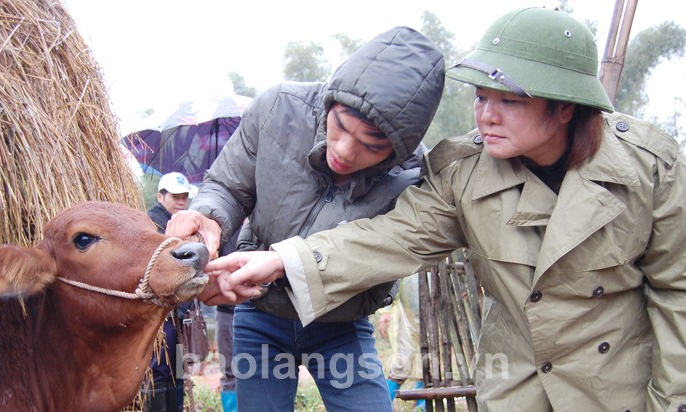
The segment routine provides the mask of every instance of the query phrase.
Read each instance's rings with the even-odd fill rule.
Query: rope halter
[[[149,280],[152,269],[160,253],[169,245],[173,242],[182,240],[176,237],[171,237],[166,239],[156,249],[148,263],[146,270],[137,287],[133,293],[103,288],[74,280],[58,277],[59,280],[70,285],[83,289],[100,293],[107,295],[112,296],[135,300],[140,299],[147,303],[156,305],[162,307],[172,307],[173,305],[162,303],[154,292],[150,287]]]

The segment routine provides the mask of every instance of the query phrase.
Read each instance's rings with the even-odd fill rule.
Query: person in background
[[[183,174],[176,172],[172,172],[162,176],[159,182],[157,196],[156,194],[157,203],[148,210],[147,214],[155,224],[160,234],[165,232],[167,223],[175,213],[187,208],[189,201],[189,195],[192,189],[189,181]]]
[[[327,83],[282,83],[260,94],[245,111],[239,126],[207,173],[199,192],[187,210],[173,215],[166,233],[183,238],[200,231],[211,253],[227,241],[249,214],[250,229],[259,248],[268,248],[274,243],[295,235],[304,235],[335,227],[343,222],[384,213],[391,208],[398,194],[409,185],[419,183],[419,147],[437,109],[443,90],[445,65],[441,51],[421,33],[406,27],[396,27],[379,35],[355,51],[336,71]],[[234,313],[234,372],[236,376],[238,407],[241,411],[293,411],[300,365],[307,367],[314,379],[327,409],[333,411],[391,411],[392,407],[368,315],[391,302],[393,281],[360,292],[320,321],[303,326],[288,296],[291,287],[282,281],[263,285],[260,297],[236,306]],[[365,278],[367,270],[360,270],[355,275]]]
[[[400,280],[398,291],[392,305],[379,311],[378,329],[382,337],[389,339],[391,351],[389,361],[386,367],[387,382],[391,399],[393,402],[398,391],[408,378],[412,379],[416,388],[423,388],[422,363],[420,344],[418,273]],[[416,405],[416,411],[425,411],[425,400],[417,400]]]
[[[233,355],[233,324],[235,305],[223,304],[217,304],[217,346],[221,357],[222,375],[220,380],[221,388],[221,399],[223,408],[223,412],[235,412],[237,408],[236,379],[232,369]],[[256,250],[260,247],[259,240],[255,238],[250,228],[249,219],[246,217],[240,230],[236,231],[224,246],[220,255],[225,256],[237,250],[246,251]]]
[[[464,137],[443,140],[425,157],[424,182],[419,188],[409,187],[399,198],[393,211],[373,219],[361,219],[328,231],[271,245],[274,251],[236,253],[209,263],[206,269],[217,280],[227,301],[239,301],[259,292],[259,285],[265,281],[289,282],[293,301],[304,324],[321,317],[359,291],[435,263],[455,249],[468,246],[472,265],[484,288],[483,317],[476,368],[477,401],[480,411],[686,411],[686,163],[676,140],[648,122],[615,112],[599,80],[597,47],[592,32],[582,23],[560,11],[528,7],[503,14],[492,23],[474,49],[448,71],[448,77],[475,86],[474,113],[477,129]]]
[[[182,375],[174,376],[177,369],[177,353],[176,349],[179,342],[175,323],[180,321],[189,305],[185,304],[177,307],[177,314],[173,311],[169,313],[163,324],[166,346],[161,348],[159,352],[153,351],[150,367],[152,371],[152,382],[145,382],[143,388],[144,411],[149,412],[183,412],[184,384]],[[174,214],[185,209],[188,205],[190,193],[192,189],[188,180],[183,174],[175,172],[163,175],[160,179],[156,197],[157,203],[146,212],[156,226],[159,233],[165,233],[167,223]]]
[[[232,370],[233,352],[233,322],[235,305],[227,304],[220,304],[216,306],[216,337],[217,349],[220,356],[221,377],[220,378],[220,394],[223,412],[237,412],[236,380]],[[236,231],[222,249],[220,255],[225,256],[237,250],[238,237],[241,231]]]

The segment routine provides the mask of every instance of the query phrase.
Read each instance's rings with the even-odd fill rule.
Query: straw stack
[[[31,246],[41,239],[44,224],[59,211],[81,201],[90,200],[114,201],[142,210],[143,202],[138,183],[128,167],[121,151],[117,127],[99,68],[63,5],[56,0],[0,0],[0,182],[0,242]]]

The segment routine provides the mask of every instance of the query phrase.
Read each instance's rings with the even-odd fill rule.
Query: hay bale
[[[113,201],[141,209],[143,205],[140,189],[121,152],[116,120],[112,112],[100,70],[89,49],[77,31],[73,20],[60,2],[53,0],[1,0],[0,5],[0,129],[2,137],[0,144],[0,242],[31,246],[42,237],[43,225],[59,211],[81,201],[90,200]]]

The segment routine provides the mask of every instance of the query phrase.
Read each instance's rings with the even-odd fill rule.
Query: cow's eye
[[[73,237],[73,242],[77,249],[84,250],[88,248],[92,244],[99,240],[99,237],[86,233],[78,233]]]

